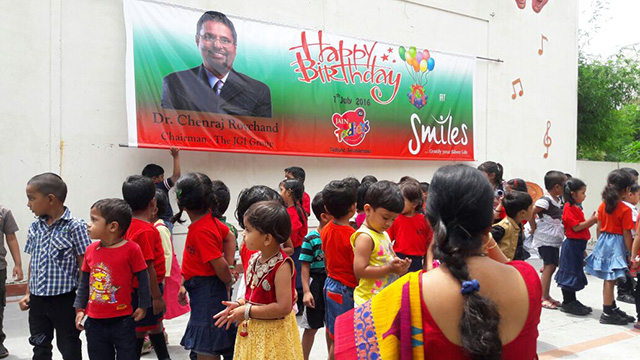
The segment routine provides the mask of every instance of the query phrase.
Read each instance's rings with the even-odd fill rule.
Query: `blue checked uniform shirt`
[[[92,243],[88,236],[86,223],[81,219],[73,218],[70,211],[66,207],[63,216],[50,225],[46,224],[46,217],[37,218],[30,226],[25,247],[25,252],[31,255],[30,269],[29,290],[31,294],[39,296],[54,296],[70,292],[78,288],[79,272],[77,256],[85,254],[86,247]]]

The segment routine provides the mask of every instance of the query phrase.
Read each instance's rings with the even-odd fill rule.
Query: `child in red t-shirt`
[[[163,298],[163,281],[166,273],[164,250],[159,232],[150,222],[157,204],[155,198],[156,187],[150,178],[139,175],[132,175],[127,178],[122,187],[124,200],[128,203],[132,211],[132,222],[123,238],[138,244],[146,261],[149,278],[152,307],[148,308],[146,315],[136,326],[136,349],[139,357],[142,351],[145,336],[149,333],[149,338],[159,360],[170,359],[163,333],[164,329],[162,324],[163,314],[166,309],[166,305]],[[138,284],[134,281],[133,307],[137,307],[137,300]]]
[[[292,256],[296,271],[296,277],[295,281],[297,293],[302,294],[301,269],[301,264],[299,260],[303,240],[307,233],[307,216],[302,206],[302,197],[304,190],[302,182],[296,179],[286,179],[279,184],[280,195],[282,196],[290,218],[292,227],[290,236],[294,251]],[[302,297],[298,298],[298,309],[303,309]]]
[[[559,270],[554,277],[563,294],[563,300],[561,311],[577,315],[586,315],[592,312],[591,308],[584,305],[576,299],[576,292],[582,290],[587,284],[587,279],[583,270],[584,253],[587,243],[590,238],[589,228],[597,223],[597,217],[595,213],[586,221],[581,205],[586,197],[586,184],[578,178],[571,178],[564,184],[564,198],[566,202],[563,211],[562,220],[565,231],[566,238],[563,242],[559,264]]]
[[[135,346],[136,335],[134,321],[138,322],[145,317],[147,307],[151,306],[151,299],[149,295],[149,278],[146,270],[147,266],[139,246],[135,243],[121,238],[131,223],[131,209],[125,201],[118,199],[103,199],[92,205],[88,232],[91,238],[100,240],[87,247],[81,272],[81,278],[74,306],[76,310],[76,328],[81,331],[86,329],[89,357],[103,359],[107,357],[115,359],[117,353],[118,359],[133,359],[137,356]],[[131,296],[135,278],[138,282],[138,307],[133,311]],[[85,314],[89,317],[82,325]]]
[[[353,292],[359,280],[355,277],[353,268],[354,254],[350,239],[355,230],[350,226],[349,221],[356,211],[356,205],[357,191],[344,180],[333,180],[322,189],[322,197],[327,211],[333,218],[322,230],[320,235],[322,243],[322,248],[325,254],[325,263],[327,275],[324,291],[325,302],[326,336],[329,358],[333,360],[334,352],[334,344],[333,337],[336,318],[354,307]]]
[[[400,189],[404,198],[404,208],[402,212],[395,220],[392,225],[387,231],[391,241],[394,241],[394,250],[399,258],[403,259],[408,258],[412,260],[408,272],[423,270],[425,268],[424,264],[431,264],[433,260],[433,255],[428,251],[433,235],[433,231],[430,226],[425,220],[424,215],[417,212],[422,206],[423,197],[422,190],[418,182],[411,180],[407,180],[399,184]]]
[[[181,271],[183,279],[183,284],[178,295],[181,304],[187,304],[186,296],[188,293],[191,309],[190,318],[181,342],[181,346],[200,355],[233,357],[236,328],[220,329],[212,325],[213,316],[224,309],[223,301],[229,301],[229,290],[235,279],[232,275],[226,256],[235,252],[235,240],[228,227],[218,220],[213,213],[217,204],[212,187],[212,182],[207,175],[200,173],[190,173],[181,177],[176,184],[177,199],[179,211],[172,220],[182,222],[181,217],[185,211],[191,221],[186,238]],[[225,252],[223,242],[229,235],[231,241],[227,245],[234,250]]]

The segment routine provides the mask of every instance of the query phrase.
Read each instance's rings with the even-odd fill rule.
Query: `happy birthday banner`
[[[291,28],[228,16],[238,34],[235,41],[229,27],[218,20],[209,20],[196,27],[204,11],[144,0],[124,0],[127,37],[127,102],[129,146],[153,148],[177,147],[195,150],[315,156],[408,159],[474,160],[473,88],[475,68],[475,58],[442,53],[428,48],[428,40],[421,44],[390,44],[335,35],[322,31]]]

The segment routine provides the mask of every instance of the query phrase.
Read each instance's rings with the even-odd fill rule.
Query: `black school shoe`
[[[583,304],[578,300],[575,301],[582,307],[587,310],[589,314],[590,313],[593,311],[592,308]]]
[[[0,359],[3,358],[8,357],[9,353],[5,346],[2,344],[0,344]]]
[[[561,311],[567,313],[581,316],[588,315],[589,313],[588,309],[577,301],[573,301],[569,303],[563,303],[560,308]]]
[[[631,304],[635,304],[635,298],[632,294],[626,293],[622,293],[618,295],[616,299],[618,301],[627,303]]]
[[[620,317],[624,318],[629,322],[635,322],[635,317],[631,316],[627,314],[623,311],[617,307],[614,310],[613,308],[613,312],[618,314]]]
[[[607,314],[603,312],[600,318],[599,322],[602,324],[625,325],[626,325],[630,322],[625,318],[624,318],[614,311],[611,314]]]

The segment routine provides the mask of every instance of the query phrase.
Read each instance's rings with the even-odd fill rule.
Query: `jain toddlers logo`
[[[365,111],[362,107],[357,109],[345,112],[344,114],[334,113],[332,119],[333,125],[337,128],[334,132],[337,138],[338,142],[354,147],[362,143],[366,135],[370,130],[369,120],[365,120]]]

